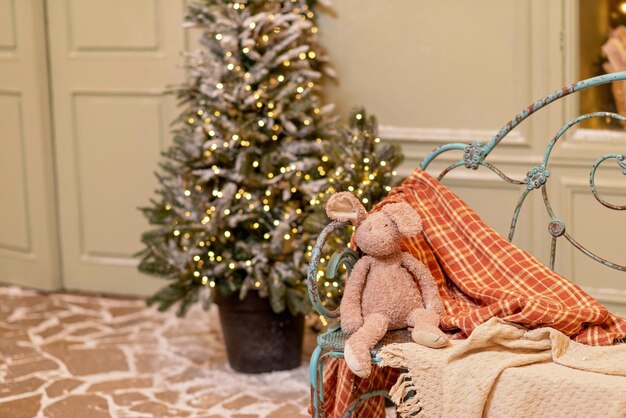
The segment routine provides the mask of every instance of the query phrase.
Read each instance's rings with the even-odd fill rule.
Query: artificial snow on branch
[[[243,298],[251,289],[268,298],[276,313],[288,308],[293,314],[309,312],[305,280],[310,247],[326,222],[321,205],[332,191],[356,188],[360,198],[373,202],[382,197],[392,180],[391,170],[399,161],[397,149],[378,143],[375,122],[361,110],[351,116],[351,127],[339,129],[333,105],[322,102],[319,85],[332,70],[317,37],[318,28],[312,0],[205,0],[189,4],[185,27],[201,28],[201,50],[187,55],[188,81],[174,89],[179,101],[180,114],[175,123],[174,143],[165,153],[158,173],[159,187],[149,207],[141,209],[154,228],[142,235],[144,248],[139,254],[141,271],[168,279],[170,283],[147,300],[164,310],[179,302],[179,314],[184,314],[192,302],[214,298],[215,291],[226,295],[235,291]],[[323,283],[329,304],[340,295],[342,285]]]

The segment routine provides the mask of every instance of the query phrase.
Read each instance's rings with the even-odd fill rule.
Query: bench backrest
[[[540,164],[531,168],[524,179],[515,179],[508,176],[488,161],[488,156],[501,141],[518,125],[531,115],[551,103],[568,95],[587,88],[617,81],[626,80],[626,72],[618,72],[583,80],[556,91],[533,103],[513,118],[486,143],[477,142],[445,144],[430,152],[420,164],[420,168],[425,169],[439,156],[450,151],[462,151],[462,158],[445,168],[438,176],[438,180],[442,179],[450,172],[458,168],[476,170],[482,167],[492,171],[503,180],[509,183],[524,186],[512,216],[508,237],[509,242],[513,239],[519,215],[527,196],[536,190],[540,190],[549,218],[548,230],[551,237],[551,247],[549,263],[550,268],[554,269],[558,238],[563,237],[582,253],[601,264],[619,271],[626,272],[626,266],[605,259],[585,248],[567,230],[565,222],[556,215],[550,203],[547,187],[550,175],[549,165],[552,152],[556,144],[570,128],[583,121],[592,118],[610,118],[626,122],[626,117],[610,112],[598,112],[582,115],[566,123],[554,136],[548,144],[543,158]],[[321,304],[317,287],[322,250],[325,242],[334,231],[348,224],[340,222],[332,222],[322,231],[312,252],[308,275],[309,296],[317,312],[328,319],[338,317],[338,312],[328,310]],[[589,186],[593,195],[599,203],[612,210],[626,210],[626,205],[614,205],[603,199],[597,191],[595,177],[598,166],[613,159],[617,168],[622,170],[622,174],[626,175],[626,154],[610,153],[597,158],[590,169],[589,178]],[[338,251],[330,258],[326,270],[326,276],[332,279],[338,272],[339,266],[344,265],[349,272],[356,262],[358,255],[347,247]]]

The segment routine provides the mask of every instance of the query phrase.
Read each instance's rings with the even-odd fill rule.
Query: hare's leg
[[[440,318],[438,314],[432,311],[421,308],[417,308],[410,313],[407,322],[409,326],[413,327],[412,336],[414,341],[422,345],[433,348],[439,348],[445,346],[449,340],[448,336],[439,329],[439,322]]]
[[[344,351],[344,357],[348,366],[353,373],[360,377],[367,377],[371,371],[371,356],[370,352],[387,331],[388,323],[388,319],[382,314],[375,313],[364,318],[363,326],[347,339]]]

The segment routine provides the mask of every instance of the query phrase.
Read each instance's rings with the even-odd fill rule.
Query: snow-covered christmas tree
[[[160,183],[156,198],[143,211],[155,229],[143,234],[140,270],[172,281],[147,300],[164,310],[179,302],[179,315],[201,298],[208,302],[219,292],[225,296],[236,291],[242,298],[251,288],[268,297],[275,312],[306,313],[309,309],[306,287],[307,251],[327,222],[322,206],[329,192],[354,189],[365,203],[377,200],[391,181],[391,170],[398,161],[397,152],[383,146],[378,154],[373,151],[377,141],[375,123],[361,111],[353,114],[351,128],[339,130],[332,105],[324,105],[320,97],[320,83],[333,72],[318,42],[314,0],[205,0],[188,6],[187,26],[201,29],[203,50],[189,56],[189,81],[176,89],[182,111],[176,123],[174,143],[165,154],[158,176]],[[335,282],[322,287],[330,301],[336,300],[342,286]]]
[[[268,295],[275,311],[305,312],[307,308],[303,283],[306,266],[302,258],[311,237],[303,222],[316,208],[329,164],[323,154],[324,142],[335,136],[332,107],[323,105],[318,94],[320,80],[331,70],[325,65],[326,58],[318,43],[316,20],[311,1],[207,0],[190,5],[186,19],[187,26],[200,27],[203,32],[201,43],[206,48],[189,57],[190,81],[177,89],[182,113],[178,122],[173,146],[168,150],[161,167],[159,197],[143,212],[158,229],[144,233],[142,240],[146,247],[141,256],[140,270],[171,279],[171,283],[149,299],[163,310],[180,300],[180,315],[198,298],[201,288],[215,289],[226,294],[258,289],[263,297]]]

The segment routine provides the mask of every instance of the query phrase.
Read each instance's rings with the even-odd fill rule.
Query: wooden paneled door
[[[183,20],[184,4],[182,0],[47,0],[49,46],[58,182],[58,199],[64,287],[70,289],[139,294],[146,294],[163,284],[158,280],[139,274],[133,254],[140,249],[140,234],[149,227],[137,208],[148,202],[157,184],[154,174],[162,151],[169,141],[169,125],[176,112],[174,98],[163,94],[166,87],[184,79],[181,54],[186,44],[181,24]]]
[[[57,238],[52,148],[45,41],[44,5],[42,0],[0,0],[0,281],[45,289],[59,288],[60,276]]]

